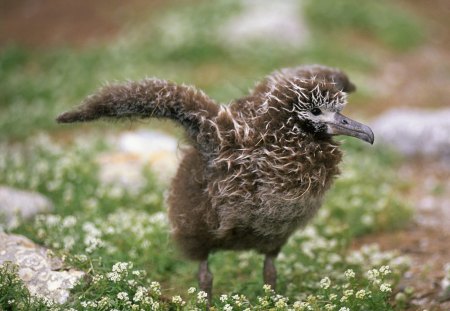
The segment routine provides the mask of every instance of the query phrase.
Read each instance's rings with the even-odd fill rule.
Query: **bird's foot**
[[[199,284],[200,290],[204,291],[207,295],[208,306],[210,305],[212,297],[212,296],[213,275],[210,271],[208,266],[208,262],[209,261],[205,260],[200,262],[199,269],[198,278],[199,276]]]
[[[277,272],[274,263],[275,256],[266,255],[264,262],[263,274],[264,282],[265,284],[270,285],[272,290],[275,290],[276,288]]]

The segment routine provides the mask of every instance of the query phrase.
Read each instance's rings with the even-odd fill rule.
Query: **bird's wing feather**
[[[107,85],[92,95],[86,98],[78,108],[59,115],[56,120],[61,123],[83,122],[96,120],[102,118],[118,119],[131,118],[167,118],[175,121],[183,126],[192,140],[201,144],[197,137],[202,136],[202,142],[205,143],[204,135],[200,135],[203,130],[210,131],[209,121],[219,113],[219,105],[202,92],[192,87],[157,79],[145,79],[141,81]]]

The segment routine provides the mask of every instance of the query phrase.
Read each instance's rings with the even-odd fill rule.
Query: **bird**
[[[321,65],[305,65],[276,70],[257,83],[248,95],[225,104],[220,104],[195,87],[154,78],[107,85],[88,97],[77,107],[58,116],[56,120],[60,123],[85,122],[100,119],[131,119],[160,118],[173,120],[184,128],[188,145],[172,183],[167,202],[172,237],[183,255],[199,263],[198,276],[199,288],[205,292],[210,300],[212,296],[213,275],[208,266],[208,258],[211,253],[222,250],[254,250],[264,255],[263,282],[276,289],[277,271],[275,265],[276,258],[292,233],[304,227],[322,205],[324,195],[340,173],[339,164],[344,156],[333,136],[340,135],[351,136],[373,144],[374,135],[370,127],[344,116],[341,112],[347,103],[347,95],[356,89],[344,72],[338,69]]]

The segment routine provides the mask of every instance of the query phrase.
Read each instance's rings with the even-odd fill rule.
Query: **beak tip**
[[[372,145],[374,144],[375,139],[373,133],[372,134],[367,141],[369,143]]]
[[[370,137],[369,142],[372,146],[374,144],[375,138],[373,131],[370,129]]]

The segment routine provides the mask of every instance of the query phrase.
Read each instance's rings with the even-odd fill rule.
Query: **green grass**
[[[161,310],[167,310],[171,304],[151,290],[151,282],[158,282],[164,297],[180,296],[191,306],[201,305],[196,296],[187,294],[187,289],[196,285],[196,264],[183,260],[170,240],[168,223],[163,200],[164,189],[148,170],[145,174],[147,182],[141,190],[132,194],[114,185],[103,185],[97,178],[98,170],[96,156],[108,148],[97,133],[68,146],[61,146],[44,135],[23,145],[2,145],[0,149],[0,184],[7,184],[18,188],[35,190],[49,197],[56,204],[53,214],[38,216],[35,221],[23,223],[13,231],[25,235],[65,256],[67,267],[73,266],[88,272],[91,278],[78,285],[65,308],[85,309],[86,305],[96,306],[102,301],[111,307],[124,308],[123,301],[116,297],[122,291],[132,298],[142,285],[153,299],[139,305],[158,303]],[[407,223],[412,212],[397,194],[403,186],[386,167],[395,165],[396,157],[385,151],[375,150],[350,141],[345,143],[346,161],[343,168],[344,174],[329,193],[324,206],[312,224],[295,234],[284,248],[278,262],[280,279],[279,292],[285,295],[280,297],[268,290],[264,291],[261,283],[262,256],[251,252],[220,252],[212,256],[211,264],[215,277],[215,305],[220,309],[228,303],[238,309],[238,303],[260,311],[278,304],[278,310],[285,310],[283,302],[292,307],[296,301],[307,303],[315,310],[321,310],[330,302],[338,308],[347,306],[354,310],[389,310],[389,292],[380,292],[380,285],[386,283],[393,288],[407,266],[395,253],[384,253],[373,247],[353,250],[349,247],[355,238],[365,233],[392,230]],[[114,264],[119,262],[128,262],[133,265],[117,282],[107,278]],[[367,271],[378,268],[387,264],[394,272],[374,281],[368,278]],[[349,268],[357,274],[350,282],[343,274]],[[320,281],[328,277],[334,286],[320,288]],[[368,293],[366,298],[356,298],[355,293],[364,289]],[[220,293],[225,293],[230,299],[225,302],[219,301]],[[146,271],[146,276],[132,274],[133,270]],[[230,298],[238,293],[246,298]],[[8,308],[5,300],[2,306]]]
[[[70,301],[64,306],[53,306],[53,310],[74,308],[80,310],[130,309],[132,304],[147,310],[157,306],[162,310],[205,309],[197,291],[188,294],[188,288],[196,286],[196,264],[183,260],[171,241],[163,197],[167,188],[159,183],[150,171],[144,172],[147,182],[137,193],[129,193],[120,187],[102,184],[97,177],[98,167],[96,156],[110,147],[103,141],[106,134],[136,125],[98,124],[62,127],[53,121],[57,114],[77,104],[85,97],[107,81],[119,81],[153,76],[196,85],[221,102],[244,95],[257,79],[278,68],[306,63],[320,63],[339,67],[361,76],[372,70],[382,60],[363,49],[349,49],[345,34],[359,32],[370,35],[373,44],[400,50],[414,48],[420,41],[422,32],[415,19],[387,0],[375,3],[346,0],[341,2],[307,1],[305,9],[313,34],[310,42],[302,48],[287,48],[257,42],[251,47],[232,48],[224,45],[214,33],[224,19],[240,9],[239,2],[222,0],[168,8],[152,14],[140,27],[127,30],[115,43],[76,50],[69,47],[34,51],[17,46],[0,49],[0,69],[2,76],[0,87],[0,184],[38,191],[49,197],[55,205],[55,212],[23,223],[12,231],[23,234],[65,256],[65,266],[85,270],[89,276],[74,289]],[[376,247],[366,246],[358,250],[351,249],[351,244],[361,235],[402,228],[411,218],[411,210],[399,195],[405,187],[394,174],[398,159],[387,151],[367,147],[347,138],[344,143],[346,153],[342,176],[328,194],[324,206],[312,223],[292,237],[278,260],[280,296],[263,286],[261,278],[262,256],[251,252],[221,252],[210,257],[215,279],[215,298],[213,303],[216,309],[251,310],[320,310],[348,308],[352,310],[390,310],[403,308],[389,302],[391,295],[384,283],[394,287],[408,265],[396,253],[379,251]],[[0,266],[0,310],[48,310],[50,302],[31,297],[19,279],[13,265]],[[160,127],[179,136],[171,123],[152,122],[137,126]],[[113,281],[110,274],[121,262],[129,263]],[[373,268],[378,270],[388,264],[393,272],[374,277]],[[172,303],[171,297],[179,295],[184,301],[184,307],[177,297]],[[57,143],[63,139],[69,141],[65,144]],[[173,25],[170,29],[160,25]]]
[[[371,1],[345,0],[339,1],[317,0],[308,0],[304,6],[307,18],[319,35],[334,35],[333,39],[338,40],[345,36],[345,32],[358,33],[364,36],[368,39],[376,39],[388,47],[399,50],[407,50],[416,47],[424,38],[424,31],[423,26],[414,15],[406,10],[399,4],[391,0]]]
[[[174,7],[150,14],[148,21],[144,21],[141,26],[127,30],[116,42],[105,45],[87,47],[81,50],[66,48],[50,48],[46,50],[30,50],[17,46],[10,46],[0,50],[0,69],[2,76],[0,87],[0,140],[22,140],[41,131],[54,131],[62,128],[54,123],[54,117],[64,110],[77,104],[85,97],[107,81],[122,81],[128,79],[140,79],[146,76],[153,76],[196,85],[206,91],[215,99],[225,102],[245,94],[256,80],[278,68],[307,63],[319,63],[339,67],[351,72],[368,72],[381,60],[364,49],[348,49],[349,42],[340,34],[355,30],[369,33],[392,46],[410,48],[420,42],[422,31],[415,20],[389,1],[360,3],[352,0],[330,2],[321,0],[308,2],[304,9],[314,33],[306,47],[295,48],[256,42],[251,46],[233,47],[225,45],[216,33],[225,19],[240,9],[239,1],[221,1],[213,2],[203,1],[195,5]]]

